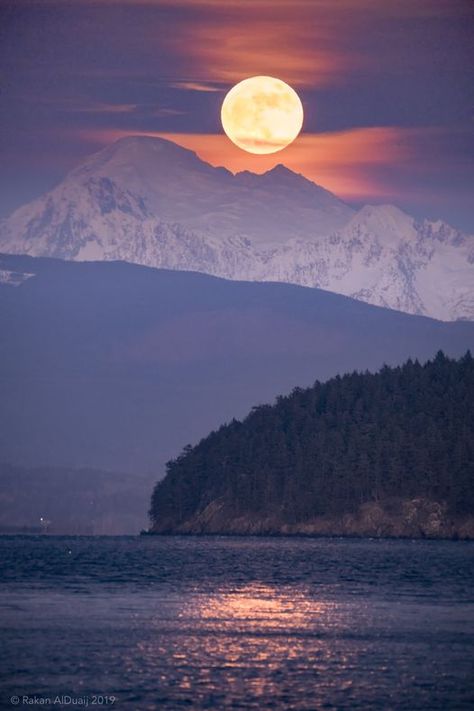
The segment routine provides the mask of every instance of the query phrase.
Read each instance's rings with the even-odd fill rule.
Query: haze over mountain
[[[48,464],[128,471],[157,471],[163,462],[188,442],[193,442],[223,422],[246,413],[254,404],[271,401],[277,394],[354,369],[377,368],[385,362],[395,364],[410,357],[428,358],[441,348],[451,355],[459,355],[474,346],[474,324],[469,322],[445,323],[375,307],[332,293],[285,284],[228,281],[197,273],[157,270],[124,263],[78,263],[2,255],[0,267],[10,280],[0,285],[0,309],[2,394],[0,408],[0,450],[5,461],[32,466]]]
[[[127,474],[89,469],[45,466],[27,468],[9,465],[0,461],[0,533],[43,533],[85,535],[117,535],[140,531],[144,523],[144,498],[149,497],[150,487],[149,477],[142,476],[137,472]]]
[[[474,319],[474,236],[466,235],[440,221],[417,221],[392,205],[366,206],[357,212],[329,192],[281,165],[260,176],[245,172],[234,175],[223,168],[215,168],[199,159],[195,153],[163,139],[147,137],[123,138],[89,158],[67,175],[63,182],[46,195],[17,210],[0,228],[0,251],[75,260],[122,260],[150,266],[197,271],[236,280],[279,281],[323,288],[371,303],[415,314],[423,314],[444,320]]]

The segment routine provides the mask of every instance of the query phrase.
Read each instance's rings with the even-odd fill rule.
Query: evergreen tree
[[[356,510],[361,503],[399,497],[422,496],[445,502],[453,514],[474,513],[474,360],[469,352],[458,361],[449,359],[441,351],[424,365],[410,360],[402,367],[390,368],[386,365],[376,374],[355,372],[306,389],[296,388],[286,397],[278,397],[275,404],[256,406],[241,423],[235,420],[212,433],[193,448],[188,445],[177,459],[167,464],[166,475],[153,492],[150,514],[152,522],[169,522],[170,530],[200,512],[214,500],[225,502],[226,510],[236,516],[248,514],[274,517],[285,524],[306,520],[317,515],[346,513]]]

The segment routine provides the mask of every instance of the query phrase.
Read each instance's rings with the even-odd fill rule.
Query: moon
[[[302,128],[304,113],[301,101],[294,89],[280,79],[268,76],[255,76],[243,80],[234,86],[225,96],[221,109],[221,118],[223,129],[232,142],[245,151],[256,154],[270,154],[281,150],[294,141]]]

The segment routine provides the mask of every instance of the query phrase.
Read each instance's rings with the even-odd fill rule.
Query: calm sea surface
[[[298,709],[427,710],[474,709],[474,543],[459,542],[260,538],[42,537],[1,537],[0,638],[1,708],[12,709],[11,697],[19,697],[16,708],[41,708],[113,707],[117,709]]]

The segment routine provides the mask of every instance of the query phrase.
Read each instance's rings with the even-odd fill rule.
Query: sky
[[[418,217],[441,218],[462,229],[474,232],[474,1],[465,0],[2,0],[0,4],[0,218],[52,187],[82,158],[124,135],[160,135],[194,149],[205,161],[231,169],[264,172],[280,162],[303,174],[353,204],[392,202]],[[301,135],[290,147],[270,156],[255,156],[239,149],[224,135],[220,122],[220,106],[227,91],[238,81],[257,74],[273,75],[289,83],[300,95],[306,115]]]

